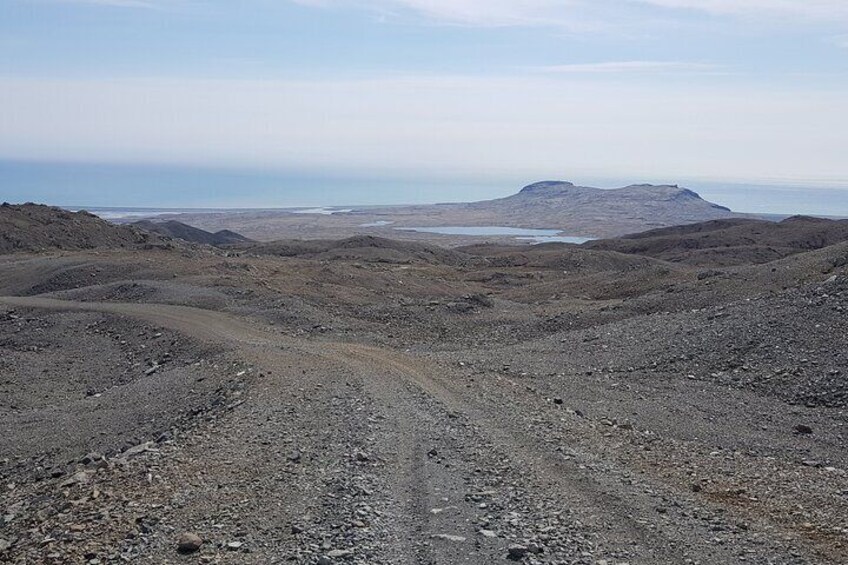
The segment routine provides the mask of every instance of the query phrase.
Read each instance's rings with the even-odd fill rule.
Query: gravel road
[[[711,564],[744,563],[783,564],[844,563],[848,560],[848,479],[844,470],[847,460],[812,460],[816,455],[838,457],[844,418],[837,410],[820,409],[787,414],[781,399],[681,376],[668,380],[610,378],[596,374],[569,379],[563,375],[540,382],[533,373],[539,369],[530,349],[494,351],[486,359],[472,351],[420,351],[324,337],[297,337],[250,317],[183,306],[108,302],[76,302],[35,297],[0,297],[0,311],[93,312],[150,324],[238,360],[238,385],[207,414],[156,439],[106,457],[96,454],[67,463],[65,472],[34,481],[16,478],[13,464],[6,459],[0,558],[9,563],[96,563],[122,562],[440,564],[509,562],[605,565],[672,563]],[[685,432],[672,424],[681,418],[694,422]]]

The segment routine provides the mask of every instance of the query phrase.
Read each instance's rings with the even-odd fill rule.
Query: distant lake
[[[393,221],[379,220],[374,222],[361,224],[360,223],[359,227],[381,227],[390,225],[396,223]]]
[[[404,227],[394,228],[399,230],[448,235],[483,236],[509,236],[517,239],[533,241],[537,243],[552,242],[559,242],[580,244],[593,239],[589,238],[562,235],[561,230],[551,229],[518,228],[499,226],[442,226],[438,227]]]
[[[322,207],[318,208],[313,208],[290,210],[284,210],[297,214],[309,214],[326,215],[330,215],[338,213],[348,213],[352,211],[352,209],[339,209],[327,207]]]

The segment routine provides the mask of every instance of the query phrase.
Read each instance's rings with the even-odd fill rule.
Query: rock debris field
[[[701,252],[693,263],[566,245],[443,249],[367,238],[338,246],[219,249],[133,235],[124,246],[14,251],[0,258],[0,563],[461,564],[839,564],[848,562],[848,468],[846,413],[848,401],[848,243],[754,259],[748,248],[731,262],[726,248],[715,265]]]

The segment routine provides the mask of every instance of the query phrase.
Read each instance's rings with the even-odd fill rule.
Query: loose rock
[[[188,532],[184,532],[180,537],[178,543],[178,552],[183,553],[192,553],[198,551],[203,544],[203,540],[196,534]]]

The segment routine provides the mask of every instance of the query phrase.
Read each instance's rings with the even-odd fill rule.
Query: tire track
[[[595,556],[624,556],[629,563],[682,563],[694,558],[704,563],[725,563],[737,561],[734,549],[709,543],[710,533],[702,523],[690,518],[668,527],[657,527],[655,498],[621,482],[615,472],[600,476],[597,470],[555,454],[522,424],[520,399],[509,406],[491,404],[491,400],[481,396],[469,398],[468,392],[442,369],[426,366],[425,361],[404,354],[361,344],[296,340],[229,314],[188,307],[153,304],[83,303],[36,297],[0,297],[0,304],[17,307],[97,311],[128,316],[167,327],[202,340],[233,345],[248,359],[275,372],[294,355],[318,361],[316,374],[328,370],[360,382],[366,394],[380,403],[387,420],[386,431],[380,433],[375,448],[384,453],[389,464],[376,470],[390,486],[390,512],[398,519],[389,525],[399,545],[383,551],[391,563],[450,563],[450,555],[460,550],[421,538],[442,532],[426,531],[432,518],[428,513],[436,488],[454,493],[467,491],[472,470],[503,462],[502,474],[513,478],[532,505],[554,500],[568,511],[569,526],[587,539],[604,540],[580,562],[592,563]],[[462,561],[483,564],[504,553],[504,539],[497,545],[463,544],[462,551],[475,547]],[[452,469],[429,462],[421,444],[435,438],[454,460]],[[285,392],[285,381],[260,384],[255,393],[269,410],[274,404],[274,396]],[[459,505],[460,511],[451,526],[468,528],[480,513],[470,506]],[[784,547],[766,542],[762,547],[773,563],[803,563],[782,559]],[[332,434],[345,438],[345,422],[331,422]],[[325,390],[321,397],[332,398]]]

